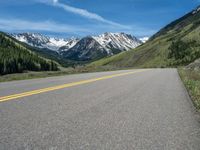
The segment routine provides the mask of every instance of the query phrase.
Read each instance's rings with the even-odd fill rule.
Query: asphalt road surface
[[[150,70],[128,70],[109,72],[93,73],[38,79],[0,83],[0,150],[30,150],[34,149],[39,150],[97,150],[174,150],[200,150],[200,127],[199,116],[196,112],[188,95],[179,77],[176,69],[154,69]]]

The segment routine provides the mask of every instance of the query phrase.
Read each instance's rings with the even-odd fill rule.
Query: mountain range
[[[136,47],[142,44],[142,41],[141,41],[135,37],[134,36],[123,33],[105,33],[101,35],[95,36],[87,36],[80,39],[78,38],[74,38],[74,37],[66,39],[62,38],[56,38],[45,36],[41,34],[37,33],[21,33],[17,34],[12,34],[10,35],[19,41],[40,49],[49,50],[56,52],[61,56],[66,59],[68,59],[76,61],[90,61],[99,59],[107,56],[111,56],[115,54],[119,53],[123,51],[127,51]]]
[[[101,35],[93,36],[88,36],[81,38],[74,38],[74,37],[66,39],[62,38],[56,38],[45,36],[41,34],[35,33],[8,34],[1,32],[0,37],[0,70],[1,74],[20,72],[27,70],[36,71],[57,70],[60,68],[59,64],[65,67],[80,65],[84,65],[84,71],[88,71],[101,69],[108,70],[126,68],[130,67],[133,68],[169,67],[185,66],[189,66],[192,68],[200,66],[200,7],[196,8],[184,16],[172,22],[153,35],[150,39],[144,38],[140,40],[133,36],[123,33],[105,33]]]
[[[193,62],[200,57],[200,7],[197,8],[180,18],[172,22],[163,28],[154,35],[144,44],[136,48],[124,53],[121,53],[111,57],[102,59],[91,64],[88,66],[92,69],[97,68],[126,68],[131,67],[140,68],[163,67],[171,67],[184,66],[189,64]]]

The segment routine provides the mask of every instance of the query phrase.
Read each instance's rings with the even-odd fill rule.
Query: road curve
[[[0,150],[15,149],[25,150],[34,149],[40,149],[47,150],[51,149],[66,150],[66,149],[79,150],[91,149],[120,150],[125,149],[130,150],[134,149],[145,150],[200,150],[200,125],[198,116],[179,77],[176,69],[152,69],[150,70],[128,70],[108,72],[92,73],[29,80],[0,83],[0,100],[3,96],[5,101],[0,101]],[[39,93],[26,95],[17,98],[5,99],[6,96],[18,94],[55,87],[61,87],[62,84],[62,88],[55,89]],[[67,87],[68,84],[86,81],[102,78],[103,79]]]

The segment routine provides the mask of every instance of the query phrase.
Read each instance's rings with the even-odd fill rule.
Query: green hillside
[[[58,66],[55,62],[44,58],[33,52],[14,40],[4,33],[0,32],[0,74],[20,73],[24,71],[54,71],[58,70]]]
[[[90,69],[99,68],[124,68],[133,67],[137,68],[142,67],[144,68],[149,67],[174,67],[179,66],[186,65],[192,62],[196,59],[200,57],[200,11],[193,11],[179,19],[171,23],[162,29],[157,33],[146,43],[142,45],[135,49],[107,58],[102,59],[93,63],[88,66]]]
[[[8,37],[14,41],[15,42],[21,45],[27,49],[32,50],[30,51],[34,52],[39,55],[47,59],[53,60],[53,61],[57,62],[64,67],[70,67],[86,63],[89,63],[87,62],[75,61],[68,59],[65,58],[60,55],[56,52],[48,49],[43,49],[31,46],[23,42],[21,42],[17,40],[11,36],[7,35],[7,37]]]

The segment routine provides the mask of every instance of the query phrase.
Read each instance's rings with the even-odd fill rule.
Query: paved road
[[[200,150],[200,124],[196,113],[187,93],[184,88],[175,69],[153,69],[106,79],[52,91],[42,93],[1,102],[0,105],[0,149],[5,150],[11,150],[36,149],[40,150],[51,149],[66,150],[64,149],[85,150],[89,149],[92,150],[98,149],[113,150],[172,150]],[[30,80],[0,83],[0,97],[5,96],[59,85],[111,75],[136,71],[134,70],[83,74]]]

